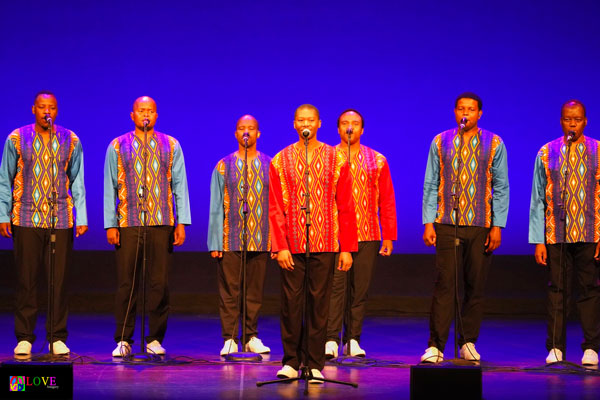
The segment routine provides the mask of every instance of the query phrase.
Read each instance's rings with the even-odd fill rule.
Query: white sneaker
[[[261,354],[270,353],[270,348],[264,345],[261,340],[257,337],[252,337],[245,346],[245,351],[250,352]]]
[[[481,358],[479,353],[476,351],[475,346],[472,342],[467,342],[461,347],[460,352],[460,358],[464,359],[468,361],[480,361]]]
[[[598,353],[595,351],[591,349],[586,349],[584,353],[583,357],[581,361],[582,365],[598,365]]]
[[[330,359],[337,358],[338,356],[338,345],[339,344],[334,341],[327,341],[325,347],[325,353],[326,359]]]
[[[311,369],[311,371],[313,378],[319,378],[324,379],[324,377],[322,373],[317,369]],[[309,382],[311,384],[321,384],[325,383],[321,380],[315,379],[310,379]]]
[[[124,357],[130,354],[131,352],[131,347],[129,343],[125,341],[121,341],[117,343],[117,347],[112,351],[112,356],[115,357]]]
[[[17,355],[31,355],[32,344],[30,342],[23,340],[24,341],[19,341],[17,345],[14,349],[14,354]]]
[[[551,363],[561,362],[563,359],[562,351],[556,348],[554,348],[550,350],[548,355],[545,360],[547,364],[553,364]]]
[[[59,340],[53,343],[53,354],[56,355],[67,355],[70,353],[70,349],[66,346],[64,342],[63,342]],[[48,345],[48,349],[50,350],[50,345]]]
[[[156,340],[154,340],[146,345],[146,349],[148,353],[158,355],[164,355],[166,354],[166,350],[161,345],[161,343]]]
[[[284,365],[283,368],[278,371],[277,372],[277,377],[281,379],[290,378],[297,378],[298,376],[298,371],[296,370],[292,367],[288,365]]]
[[[364,350],[360,347],[358,342],[354,339],[351,339],[349,344],[350,346],[350,355],[353,357],[365,357],[366,354]]]
[[[224,356],[230,353],[237,353],[238,351],[238,346],[236,342],[232,339],[229,339],[225,341],[220,353],[221,356]]]
[[[422,356],[421,358],[421,362],[430,363],[438,363],[443,361],[443,352],[439,351],[440,350],[435,347],[429,347]]]

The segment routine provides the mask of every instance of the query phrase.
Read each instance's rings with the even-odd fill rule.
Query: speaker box
[[[410,367],[410,398],[414,400],[421,399],[431,399],[440,396],[439,398],[479,399],[482,399],[482,371],[480,366],[459,366],[451,364],[437,365],[439,364],[418,364]]]
[[[0,370],[0,398],[5,399],[68,399],[73,397],[73,366],[71,362],[57,362],[7,361],[2,363]]]

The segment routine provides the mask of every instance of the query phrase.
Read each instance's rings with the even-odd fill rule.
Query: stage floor
[[[259,364],[226,363],[218,355],[222,343],[218,316],[204,315],[174,315],[170,318],[167,336],[163,344],[175,365],[127,365],[112,362],[111,352],[115,345],[112,339],[114,327],[113,316],[104,314],[72,314],[69,320],[70,337],[67,343],[72,352],[71,358],[74,362],[74,399],[138,398],[142,399],[163,398],[189,399],[208,398],[237,399],[266,398],[303,398],[304,383],[279,384],[257,387],[256,381],[275,379],[282,355],[278,318],[269,315],[261,319],[259,327],[261,340],[273,351]],[[545,321],[541,319],[496,319],[487,317],[484,321],[477,348],[483,357],[483,395],[485,399],[600,399],[600,373],[596,370],[579,370],[575,368],[544,368],[545,350]],[[358,364],[348,365],[328,362],[323,372],[326,378],[355,382],[359,384],[358,388],[328,383],[321,385],[309,385],[309,398],[331,399],[390,398],[410,398],[410,365],[416,364],[426,347],[428,334],[428,320],[423,317],[406,317],[394,318],[370,317],[365,322],[361,344],[367,353],[367,358]],[[0,360],[12,360],[12,350],[15,344],[12,315],[0,313],[1,338]],[[568,360],[579,364],[582,354],[579,344],[582,334],[578,324],[573,321],[568,328]],[[43,344],[42,317],[38,323],[37,338],[33,351],[41,352],[48,344]],[[449,345],[446,350],[447,359],[453,356],[453,346]],[[139,340],[133,350],[139,350]]]

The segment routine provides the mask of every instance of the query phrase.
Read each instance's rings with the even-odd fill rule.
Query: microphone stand
[[[55,137],[53,120],[49,117],[45,117],[49,127],[49,137],[48,148],[50,155],[51,181],[51,193],[47,200],[50,210],[51,221],[50,226],[49,249],[49,267],[48,290],[48,308],[49,328],[50,331],[49,348],[50,353],[47,361],[53,361],[57,358],[54,353],[54,301],[55,280],[56,236],[57,208],[57,192],[56,183],[58,168],[55,164],[55,158],[53,144]]]
[[[246,290],[247,285],[246,281],[247,261],[247,239],[248,233],[247,229],[248,211],[249,213],[247,195],[249,187],[248,182],[248,134],[244,132],[244,159],[243,180],[242,203],[243,222],[242,233],[242,253],[241,257],[242,291],[242,311],[241,315],[242,339],[242,351],[238,352],[230,353],[225,356],[225,360],[231,362],[238,362],[242,361],[251,362],[259,362],[263,359],[261,355],[253,352],[245,351],[246,341]],[[238,299],[237,303],[240,303]]]
[[[142,219],[142,273],[140,287],[141,285],[141,306],[142,310],[141,319],[141,334],[140,353],[131,354],[123,358],[130,362],[151,362],[157,359],[158,356],[147,352],[145,341],[146,299],[146,280],[147,258],[147,196],[147,174],[148,152],[148,121],[144,120],[143,130],[144,134],[143,167],[143,182],[141,186],[142,193],[139,195],[140,199],[140,204]],[[135,263],[138,262],[136,257]]]
[[[343,357],[339,357],[334,361],[342,362],[348,359],[356,360],[356,358],[351,355],[350,342],[352,334],[352,317],[351,308],[352,304],[351,291],[351,279],[350,274],[354,273],[351,271],[347,271],[345,280],[346,284],[345,303],[345,309],[344,313],[345,327],[344,326],[344,322],[342,322],[342,330],[340,333],[340,346],[343,350],[339,353],[346,355]],[[352,128],[348,128],[346,131],[348,147],[347,148],[347,158],[348,168],[351,169],[351,140]],[[347,340],[344,348],[343,339],[345,335]]]
[[[572,142],[574,137],[569,134],[566,145],[567,148],[566,153],[563,183],[561,191],[560,217],[564,222],[563,232],[564,234],[564,239],[561,243],[560,250],[559,265],[562,282],[562,325],[561,334],[564,341],[564,348],[562,360],[561,362],[571,365],[571,363],[566,362],[567,346],[566,340],[567,324],[567,318],[568,298],[567,294],[569,289],[567,280],[568,278],[566,262],[566,254],[564,254],[567,248],[567,215],[566,215],[568,196],[568,192],[567,188],[568,182],[570,162],[570,154]],[[553,332],[553,348],[555,348],[554,344],[556,332],[554,327]]]
[[[463,190],[460,181],[460,174],[463,167],[462,154],[464,143],[464,133],[466,121],[463,124],[462,120],[458,132],[460,141],[458,155],[458,164],[456,176],[453,183],[454,189],[452,194],[453,198],[454,228],[454,301],[455,305],[454,320],[454,352],[455,358],[449,361],[457,365],[477,365],[477,361],[473,362],[461,359],[458,344],[458,331],[463,329],[460,308],[459,290],[458,269],[458,251],[460,244],[460,240],[458,236],[459,214],[459,199]]]
[[[300,380],[304,380],[304,395],[308,395],[308,386],[309,380],[317,380],[317,381],[334,383],[352,386],[357,388],[359,384],[334,380],[324,378],[314,377],[307,363],[308,353],[308,342],[307,311],[309,286],[309,281],[310,239],[310,227],[311,223],[310,214],[309,165],[308,149],[310,132],[306,128],[302,133],[304,140],[306,166],[304,175],[305,191],[304,195],[305,199],[305,203],[301,210],[304,210],[306,215],[305,228],[306,241],[304,287],[304,294],[302,316],[302,351],[301,353],[303,357],[301,371],[298,377],[280,379],[271,381],[257,382],[258,387],[268,384],[277,383],[287,383]]]
[[[55,138],[53,121],[48,115],[45,118],[49,126],[49,137],[48,148],[50,155],[51,181],[51,192],[47,199],[47,202],[49,206],[51,219],[50,224],[49,247],[48,258],[49,265],[48,288],[48,307],[47,316],[49,328],[49,354],[32,358],[33,361],[49,362],[66,361],[69,355],[54,355],[54,305],[55,301],[54,294],[55,283],[56,241],[57,205],[58,199],[56,183],[58,172],[58,166],[55,165],[56,158],[53,149],[53,143]]]

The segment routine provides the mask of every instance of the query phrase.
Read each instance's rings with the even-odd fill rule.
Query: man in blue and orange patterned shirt
[[[238,150],[219,161],[213,171],[211,182],[211,198],[207,246],[212,257],[218,259],[219,309],[224,345],[220,352],[221,356],[238,351],[238,336],[241,300],[246,302],[246,320],[243,324],[248,342],[244,344],[244,350],[256,353],[267,353],[271,351],[258,337],[258,315],[262,305],[263,289],[270,246],[270,236],[268,220],[269,170],[271,159],[268,155],[257,151],[257,139],[261,136],[257,120],[252,115],[244,115],[237,121],[235,135],[238,145]],[[248,160],[246,226],[246,298],[240,300],[242,289],[241,269],[244,226],[244,173],[246,155]]]
[[[546,348],[549,352],[545,362],[550,363],[562,361],[566,343],[563,333],[563,298],[565,287],[562,277],[562,268],[566,268],[569,283],[575,270],[580,289],[577,306],[584,335],[582,365],[597,365],[600,345],[600,289],[596,262],[600,257],[600,142],[583,134],[587,121],[584,104],[577,100],[570,100],[563,105],[561,111],[561,125],[564,135],[544,145],[539,151],[536,159],[531,199],[529,225],[529,242],[536,245],[535,252],[536,263],[549,267],[550,282],[548,289],[548,318]],[[566,284],[567,299],[571,297],[571,284]]]
[[[475,348],[483,315],[483,301],[486,278],[491,262],[492,252],[501,244],[501,230],[506,224],[509,201],[509,189],[506,151],[503,141],[499,136],[477,126],[482,114],[482,101],[476,94],[467,92],[459,95],[455,102],[454,115],[459,128],[450,129],[436,136],[430,146],[423,192],[423,219],[424,229],[423,240],[427,246],[436,246],[436,278],[430,318],[430,336],[427,350],[421,358],[422,362],[443,362],[443,353],[455,309],[455,269],[462,266],[465,291],[461,320],[457,321],[459,335],[460,357],[470,361],[479,361],[480,357]]]
[[[56,354],[67,354],[71,351],[64,345],[67,338],[67,301],[65,289],[65,274],[71,257],[74,225],[77,237],[87,232],[87,217],[85,195],[82,146],[78,137],[72,131],[51,123],[56,119],[58,110],[56,97],[51,92],[43,91],[36,95],[32,109],[36,122],[13,131],[6,140],[0,170],[0,234],[5,237],[13,237],[15,261],[18,279],[15,320],[15,333],[19,344],[14,350],[15,355],[29,355],[35,338],[34,331],[37,315],[37,278],[39,269],[43,264],[48,275],[50,262],[48,255],[51,232],[51,227],[55,228],[53,336],[52,351]],[[46,320],[47,340],[50,340],[50,319]],[[54,212],[52,208],[52,197],[56,198]]]
[[[335,269],[327,329],[326,357],[331,358],[338,356],[339,337],[343,324],[345,333],[342,342],[348,346],[346,354],[353,356],[365,357],[366,353],[360,346],[360,341],[367,300],[368,291],[378,255],[389,256],[393,249],[393,241],[397,239],[395,194],[387,159],[381,154],[361,143],[361,137],[364,131],[364,117],[356,110],[350,109],[343,112],[338,119],[338,131],[342,142],[336,146],[337,151],[342,155],[348,164],[352,178],[352,192],[356,213],[358,232],[358,251],[353,254],[353,267],[347,272]]]
[[[109,243],[115,245],[116,251],[118,289],[116,295],[116,331],[114,336],[117,346],[113,352],[114,357],[124,356],[130,353],[134,330],[137,293],[137,281],[141,274],[143,247],[147,253],[147,307],[149,311],[149,333],[145,338],[147,352],[161,355],[166,353],[162,343],[166,331],[169,306],[168,271],[171,263],[173,247],[182,245],[185,239],[185,225],[191,224],[187,179],[183,154],[180,144],[175,138],[154,130],[157,114],[155,100],[144,95],[134,102],[131,117],[135,125],[135,130],[118,137],[111,142],[106,153],[104,176],[104,225]],[[143,244],[144,226],[147,227],[147,243]]]

